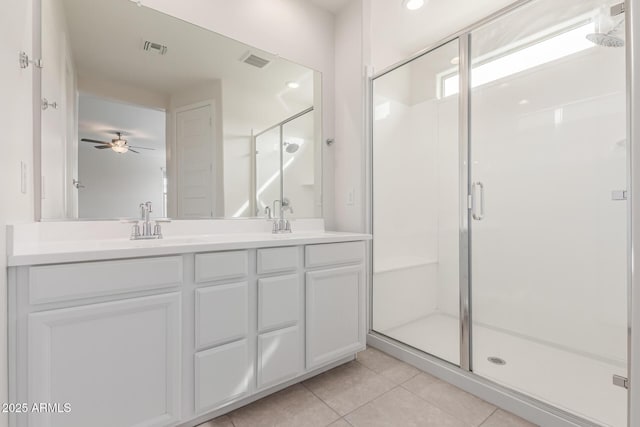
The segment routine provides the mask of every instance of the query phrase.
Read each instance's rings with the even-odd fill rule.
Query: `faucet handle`
[[[161,225],[165,223],[170,223],[171,221],[172,220],[166,218],[164,219],[156,219],[153,233],[158,239],[162,239],[163,237]]]
[[[130,219],[126,220],[122,220],[120,221],[121,223],[130,224],[132,225],[132,228],[130,238],[132,240],[138,239],[140,236],[140,231],[139,220],[135,219]]]

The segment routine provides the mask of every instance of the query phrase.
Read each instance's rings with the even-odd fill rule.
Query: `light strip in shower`
[[[565,32],[505,55],[472,68],[471,77],[471,87],[477,87],[509,76],[562,58],[596,46],[586,39],[586,35],[595,31],[593,21]],[[443,98],[459,93],[459,75],[456,73],[441,77],[441,87]]]

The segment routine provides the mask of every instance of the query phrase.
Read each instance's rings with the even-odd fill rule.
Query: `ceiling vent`
[[[151,53],[155,53],[159,55],[165,55],[167,51],[167,46],[157,43],[149,41],[144,41],[143,46],[143,50],[147,51]]]
[[[252,52],[247,52],[241,59],[241,61],[248,64],[258,68],[263,68],[268,65],[271,61],[267,59],[263,58],[251,53]]]

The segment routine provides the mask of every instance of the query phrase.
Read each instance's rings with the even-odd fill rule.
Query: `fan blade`
[[[80,140],[83,142],[95,143],[104,144],[110,145],[112,143],[108,142],[101,141],[90,139],[84,138]]]
[[[94,146],[94,148],[99,149],[108,149],[112,147],[109,145],[103,145],[101,146]]]
[[[138,154],[139,154],[139,152],[130,148],[129,149],[128,151]]]
[[[153,148],[142,147],[136,146],[130,146],[130,145],[127,147],[132,148],[142,149],[149,150],[156,150]]]

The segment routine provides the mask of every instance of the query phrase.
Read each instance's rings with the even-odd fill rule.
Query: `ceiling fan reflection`
[[[82,138],[80,142],[85,142],[95,144],[101,144],[96,146],[93,148],[100,149],[111,149],[116,152],[122,154],[130,151],[134,153],[139,154],[139,152],[134,149],[156,150],[151,148],[136,146],[132,146],[128,144],[127,140],[123,139],[122,132],[116,132],[117,137],[113,139],[109,142],[97,140],[86,138]]]

